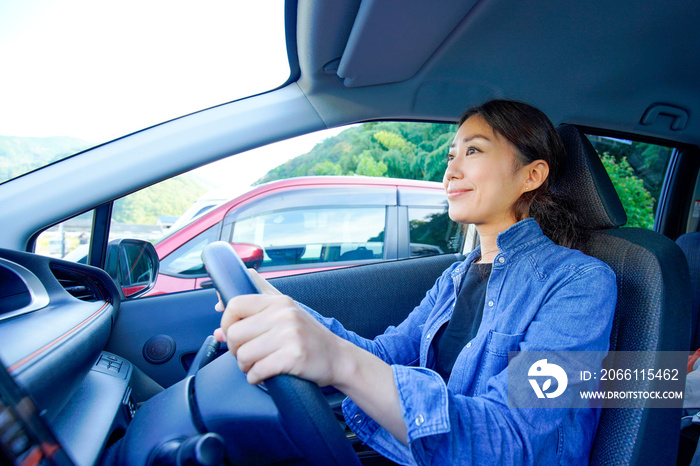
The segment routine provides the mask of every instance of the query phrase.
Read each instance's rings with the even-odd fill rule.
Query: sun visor
[[[344,79],[345,87],[356,87],[397,82],[412,78],[421,67],[473,7],[477,0],[363,0],[361,4],[338,68],[337,75]]]

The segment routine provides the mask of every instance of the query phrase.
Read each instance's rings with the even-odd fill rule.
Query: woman
[[[598,409],[525,409],[508,407],[508,351],[607,351],[616,297],[615,276],[604,263],[561,245],[574,246],[576,241],[576,220],[548,191],[565,157],[561,141],[548,118],[537,109],[519,102],[495,100],[466,112],[460,120],[458,131],[450,148],[444,182],[452,220],[476,225],[481,245],[463,261],[448,268],[404,322],[372,340],[364,339],[282,295],[262,280],[263,296],[239,296],[227,304],[216,339],[226,341],[252,385],[279,373],[289,373],[325,386],[330,384],[348,396],[342,409],[349,426],[369,445],[388,458],[402,464],[532,463],[587,464],[599,414]]]

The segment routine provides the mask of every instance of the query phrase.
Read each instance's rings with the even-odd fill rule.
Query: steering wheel
[[[310,464],[327,465],[360,465],[359,460],[330,407],[316,384],[290,375],[279,375],[266,380],[264,384],[268,393],[277,407],[283,428],[304,457]],[[251,280],[243,263],[229,243],[220,241],[207,245],[202,254],[203,261],[224,303],[240,294],[259,294],[259,290]]]

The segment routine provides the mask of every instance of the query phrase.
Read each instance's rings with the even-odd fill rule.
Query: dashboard
[[[124,357],[105,351],[124,296],[110,276],[101,269],[33,254],[0,249],[0,464],[47,464],[89,466],[97,464],[110,465],[180,464],[182,458],[227,458],[237,464],[283,463],[298,460],[300,455],[281,424],[280,412],[265,389],[248,384],[233,357],[227,353],[201,369],[196,376],[190,375],[137,406],[143,373]]]
[[[37,424],[44,426],[56,439],[74,464],[95,464],[106,447],[122,436],[135,411],[130,385],[133,367],[128,361],[104,351],[121,302],[121,293],[111,278],[103,271],[93,267],[22,252],[0,249],[0,360],[4,368],[2,393],[4,410],[14,412],[17,416],[2,416],[2,422],[11,424],[0,426],[7,432],[18,432],[14,442],[3,441],[4,454],[17,462],[38,454]],[[23,411],[18,403],[30,403],[35,409]],[[24,430],[10,421],[22,421],[26,424]],[[12,393],[21,394],[13,399]]]
[[[0,464],[105,465],[174,465],[204,458],[225,458],[233,464],[297,464],[316,449],[329,458],[353,444],[358,456],[376,457],[376,453],[364,447],[346,427],[338,412],[323,421],[318,408],[326,402],[337,411],[344,396],[332,390],[323,393],[307,390],[276,389],[282,400],[282,408],[269,392],[268,382],[259,386],[250,385],[231,353],[227,352],[192,374],[148,396],[144,391],[144,379],[152,380],[133,364],[135,355],[116,350],[113,341],[120,331],[116,325],[123,299],[122,292],[108,274],[101,269],[29,253],[0,249]],[[122,333],[134,331],[124,320],[131,302],[124,302],[120,324]],[[183,294],[148,298],[151,302],[190,297],[189,292]],[[340,436],[331,442],[327,434],[339,426]],[[135,300],[137,306],[148,305],[146,301]],[[325,450],[318,447],[319,443],[327,442]]]

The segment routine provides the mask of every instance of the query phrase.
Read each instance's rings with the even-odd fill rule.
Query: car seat
[[[700,329],[698,329],[700,314],[700,232],[692,232],[680,236],[676,242],[685,254],[690,270],[691,321],[691,334],[689,351],[695,353],[688,361],[688,374],[686,382],[686,391],[684,395],[684,416],[681,426],[679,453],[677,464],[693,464],[694,455],[700,454],[697,449],[700,432],[700,426],[698,422],[698,416],[692,416],[698,412],[698,399],[697,395],[700,390],[698,383],[700,379],[697,359],[700,354]]]
[[[700,332],[698,328],[700,313],[700,232],[692,232],[680,236],[676,242],[685,254],[690,269],[691,311],[691,337],[689,351],[695,351],[700,349]]]
[[[558,128],[567,152],[567,163],[560,178],[552,187],[553,192],[568,198],[578,210],[578,214],[590,230],[588,238],[581,247],[582,251],[607,263],[617,276],[618,297],[610,341],[610,351],[639,351],[638,367],[655,367],[657,351],[687,351],[690,339],[690,301],[685,290],[689,282],[689,271],[681,250],[673,241],[656,232],[639,228],[620,228],[626,221],[626,214],[612,183],[591,143],[576,126],[563,125]],[[604,403],[590,458],[591,464],[675,464],[678,446],[682,401],[679,399],[678,407],[673,409],[607,408],[609,401]],[[684,383],[687,358],[681,353],[674,353],[672,364],[677,367]],[[636,381],[635,390],[654,391],[660,382],[655,380]],[[612,353],[608,357],[608,363],[616,356]]]

